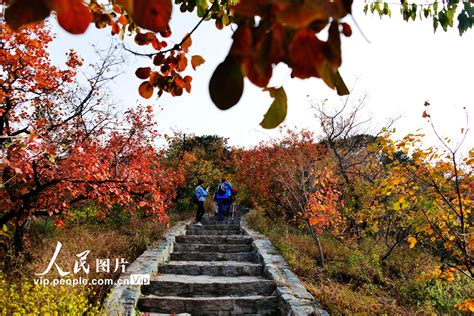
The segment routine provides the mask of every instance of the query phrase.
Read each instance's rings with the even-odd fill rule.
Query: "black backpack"
[[[194,204],[198,204],[199,200],[199,199],[196,194],[196,192],[193,192],[191,199],[191,202]]]
[[[226,194],[226,187],[224,183],[220,183],[222,184],[219,184],[217,190],[217,194],[221,196]]]

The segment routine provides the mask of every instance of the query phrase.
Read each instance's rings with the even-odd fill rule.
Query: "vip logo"
[[[131,274],[130,277],[130,285],[149,285],[150,283],[150,275],[148,274]]]

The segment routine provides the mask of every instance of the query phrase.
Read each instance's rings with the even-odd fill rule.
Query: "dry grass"
[[[123,225],[116,227],[87,224],[71,224],[62,229],[51,227],[45,230],[44,220],[38,225],[33,225],[29,233],[28,244],[28,253],[31,261],[22,266],[22,276],[28,279],[37,277],[34,273],[40,273],[44,271],[50,262],[58,241],[62,243],[62,247],[58,256],[56,262],[63,271],[73,271],[76,255],[89,249],[86,262],[90,265],[90,273],[81,272],[74,274],[74,278],[103,279],[116,279],[120,274],[120,270],[113,272],[116,265],[115,260],[123,258],[126,262],[131,262],[137,257],[148,247],[159,244],[162,237],[168,228],[180,221],[194,216],[194,211],[174,213],[169,223],[160,223],[154,222],[149,218],[140,218],[133,216]],[[111,286],[94,286],[92,290],[93,294],[90,298],[92,302],[102,300],[109,290]],[[96,259],[110,259],[110,273],[102,272],[96,272]],[[58,270],[53,267],[47,275],[48,279],[59,278]]]
[[[217,210],[217,206],[215,202],[214,202],[212,198],[206,198],[205,202],[204,203],[204,208],[207,216],[214,216]]]
[[[250,226],[266,235],[283,256],[292,269],[304,283],[306,287],[330,314],[398,314],[455,313],[453,306],[474,293],[474,282],[464,279],[449,283],[440,283],[435,280],[425,280],[421,276],[440,264],[435,258],[425,252],[401,248],[394,252],[383,265],[379,259],[384,250],[368,241],[350,249],[339,242],[326,236],[322,236],[323,251],[326,261],[324,268],[317,266],[318,253],[313,239],[303,230],[290,226],[279,220],[271,221],[260,212],[252,212],[248,219]]]

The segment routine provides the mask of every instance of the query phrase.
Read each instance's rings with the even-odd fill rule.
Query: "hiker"
[[[198,185],[195,190],[195,194],[197,201],[197,205],[196,224],[198,225],[202,225],[201,221],[204,214],[205,214],[204,205],[205,198],[207,197],[209,188],[204,189],[202,186],[204,184],[204,180],[200,179],[198,181]]]
[[[226,180],[227,179],[223,178],[217,187],[217,189],[214,197],[218,204],[218,208],[217,219],[219,222],[223,220],[223,215],[228,216],[228,207],[230,206],[229,201],[231,197],[232,187]]]
[[[235,200],[236,202],[236,195],[238,192],[238,190],[234,187],[233,186],[231,192],[231,196],[229,199],[229,204],[228,208],[229,212],[231,212],[233,218],[235,217],[236,207]]]
[[[227,199],[224,204],[223,213],[224,216],[227,217],[229,216],[230,209],[233,202],[235,198],[234,195],[234,191],[235,191],[231,184],[229,182],[225,181],[225,183]]]

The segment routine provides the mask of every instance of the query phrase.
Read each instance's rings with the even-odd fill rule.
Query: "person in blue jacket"
[[[228,215],[229,200],[230,200],[233,189],[231,185],[227,182],[225,178],[223,178],[217,187],[217,189],[215,195],[215,200],[216,200],[218,204],[218,208],[217,219],[219,222],[223,220],[223,215]]]
[[[198,180],[198,185],[195,190],[195,194],[197,199],[197,205],[198,207],[196,217],[196,224],[198,225],[202,225],[201,221],[204,214],[205,214],[204,205],[205,198],[207,197],[208,193],[208,188],[204,189],[202,186],[205,182],[201,179]]]

